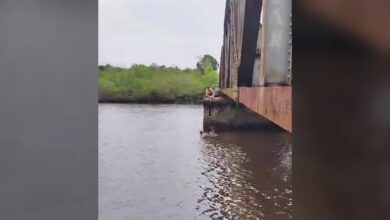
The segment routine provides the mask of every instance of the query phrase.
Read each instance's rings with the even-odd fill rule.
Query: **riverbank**
[[[218,75],[217,70],[209,69],[203,72],[196,69],[181,69],[174,67],[158,66],[154,64],[150,66],[140,65],[134,65],[129,68],[122,68],[110,66],[105,66],[99,67],[99,75],[98,79],[99,93],[99,103],[136,103],[143,104],[147,103],[154,104],[201,104],[205,89],[208,87],[217,87],[218,83]]]

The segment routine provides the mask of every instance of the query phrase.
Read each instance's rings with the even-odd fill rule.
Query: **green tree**
[[[98,67],[99,71],[104,71],[109,69],[110,68],[114,68],[109,64],[105,64],[107,65],[99,65]]]
[[[218,62],[215,58],[210,55],[206,54],[208,55],[204,55],[199,61],[196,66],[197,66],[197,70],[203,74],[208,72],[210,71],[217,70],[219,66]]]

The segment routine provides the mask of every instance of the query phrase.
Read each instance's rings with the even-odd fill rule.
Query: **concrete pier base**
[[[216,132],[226,131],[243,130],[264,130],[268,131],[273,130],[282,130],[281,128],[258,114],[251,111],[244,106],[228,98],[224,97],[224,98],[211,99],[207,99],[203,101],[204,113],[203,128],[204,132],[210,132],[212,129]]]

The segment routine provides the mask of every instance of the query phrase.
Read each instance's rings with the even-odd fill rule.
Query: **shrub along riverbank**
[[[98,79],[99,87],[99,102],[128,103],[200,103],[206,87],[217,87],[218,83],[218,79],[217,68],[187,69],[180,69],[176,67],[167,67],[153,64],[149,66],[141,65],[134,65],[130,68],[123,68],[113,67],[108,65],[104,66],[99,66],[99,75]]]

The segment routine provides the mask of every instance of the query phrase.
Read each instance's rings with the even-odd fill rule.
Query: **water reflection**
[[[290,178],[291,174],[291,147],[289,135],[284,133],[261,133],[257,132],[247,133],[239,133],[223,133],[214,138],[203,138],[201,145],[203,177],[206,181],[199,185],[203,192],[196,209],[200,211],[200,217],[207,215],[210,219],[292,219],[292,194]]]
[[[232,219],[236,220],[258,219],[283,220],[291,218],[292,209],[291,172],[291,138],[289,134],[266,132],[224,133],[214,137],[201,137],[199,132],[202,128],[203,111],[201,106],[165,105],[108,105],[99,105],[99,220],[189,220]]]

